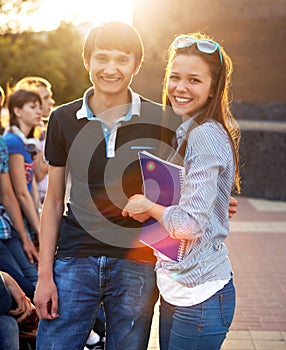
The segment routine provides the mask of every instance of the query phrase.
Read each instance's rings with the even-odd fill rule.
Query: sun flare
[[[36,12],[22,18],[21,19],[22,26],[26,29],[31,26],[34,31],[48,30],[52,30],[56,28],[61,21],[70,21],[75,24],[79,24],[85,22],[89,22],[93,26],[104,21],[119,20],[127,23],[132,24],[133,12],[133,0],[52,0],[41,0],[39,8]]]

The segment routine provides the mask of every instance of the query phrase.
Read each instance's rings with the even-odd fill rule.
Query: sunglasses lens
[[[195,42],[191,37],[180,37],[175,40],[174,45],[177,48],[182,48],[190,46]]]
[[[214,53],[217,49],[218,48],[216,44],[212,42],[208,41],[198,41],[197,44],[198,48],[201,52],[210,53]]]

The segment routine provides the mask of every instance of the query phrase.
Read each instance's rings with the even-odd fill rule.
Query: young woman
[[[19,90],[11,94],[8,102],[8,106],[10,118],[10,130],[3,136],[7,145],[9,154],[9,171],[13,187],[21,207],[29,229],[35,233],[35,237],[32,237],[33,241],[37,242],[37,238],[39,231],[39,216],[38,209],[40,205],[36,182],[34,180],[34,166],[33,155],[38,151],[39,143],[38,139],[33,138],[33,134],[35,126],[39,125],[42,116],[41,109],[41,97],[36,93],[31,91]]]
[[[48,165],[45,161],[43,155],[45,143],[46,129],[50,114],[55,103],[55,101],[52,96],[53,95],[51,83],[45,79],[41,77],[35,76],[26,76],[17,82],[13,90],[18,90],[22,89],[35,92],[39,94],[41,98],[42,104],[42,120],[41,124],[37,127],[36,134],[38,135],[40,142],[40,151],[34,159],[35,161],[35,178],[37,182],[40,199],[43,204],[47,188],[48,180]]]
[[[131,197],[123,212],[124,217],[128,215],[139,221],[144,221],[148,217],[153,217],[162,224],[172,237],[187,240],[187,251],[181,262],[175,262],[157,253],[157,281],[161,296],[160,315],[160,346],[161,350],[190,349],[215,350],[220,348],[232,322],[235,306],[235,290],[232,279],[232,269],[224,242],[229,232],[228,208],[233,187],[240,191],[238,159],[239,128],[229,109],[229,89],[233,63],[220,44],[199,33],[178,36],[170,46],[164,83],[163,98],[164,107],[171,105],[174,111],[182,116],[182,123],[176,131],[177,148],[170,161],[181,163],[185,166],[185,175],[179,205],[166,207],[153,203],[140,194]]]

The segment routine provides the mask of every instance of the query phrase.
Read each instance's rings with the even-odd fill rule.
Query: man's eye
[[[124,57],[125,58],[120,58],[119,61],[120,64],[124,64],[128,63],[128,59]]]
[[[100,56],[95,58],[97,59],[96,60],[101,63],[105,62],[106,61],[106,57]]]

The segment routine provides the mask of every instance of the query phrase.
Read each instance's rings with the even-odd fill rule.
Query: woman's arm
[[[27,187],[25,169],[23,155],[16,153],[9,155],[9,160],[10,174],[13,187],[17,198],[19,202],[25,216],[37,234],[38,236],[39,232],[40,220],[35,203],[32,196]]]
[[[35,157],[34,159],[35,163],[35,178],[37,182],[38,183],[44,179],[48,172],[48,164],[44,161],[44,157],[43,152],[39,152]]]
[[[11,294],[17,305],[16,309],[10,310],[9,313],[10,314],[15,316],[20,315],[17,319],[18,324],[19,323],[29,316],[35,308],[30,299],[28,298],[20,287],[14,279],[8,274],[4,272],[1,272],[2,277],[7,288]]]
[[[39,214],[39,209],[41,209],[42,205],[40,199],[37,183],[35,177],[35,175],[33,178],[31,190],[31,194],[35,204],[36,209],[37,207],[37,211]]]
[[[34,259],[38,260],[38,254],[36,249],[33,243],[29,239],[25,228],[20,206],[13,189],[9,173],[2,173],[0,176],[0,188],[2,203],[15,229],[18,233],[21,239],[23,246],[23,248],[30,262],[33,263]]]

